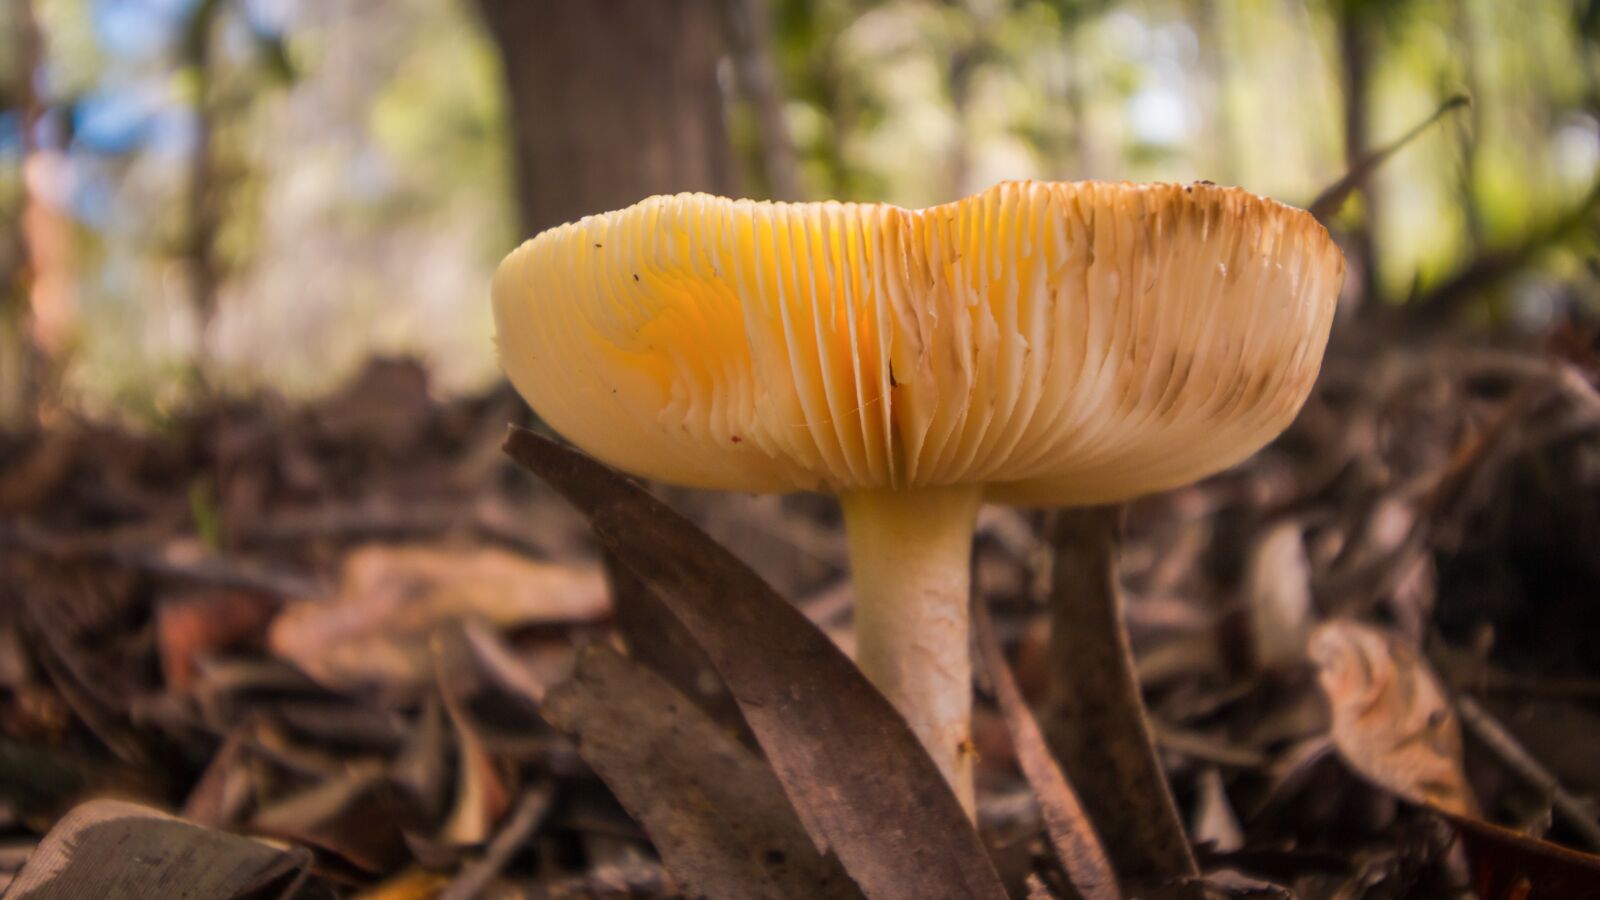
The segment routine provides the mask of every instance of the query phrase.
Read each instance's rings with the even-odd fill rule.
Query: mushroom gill
[[[600,458],[647,477],[700,487],[756,491],[900,489],[979,483],[997,500],[1049,505],[1110,501],[1181,484],[1244,459],[1286,426],[1303,401],[1318,370],[1342,274],[1342,258],[1322,227],[1306,213],[1237,189],[1198,185],[1012,182],[954,203],[913,211],[881,204],[769,203],[690,194],[656,198],[544,232],[511,254],[497,272],[493,291],[501,358],[515,386],[553,427]]]

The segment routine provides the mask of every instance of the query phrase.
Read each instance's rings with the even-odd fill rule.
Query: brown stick
[[[1041,730],[1021,693],[994,634],[987,607],[981,601],[974,604],[975,635],[978,648],[1015,747],[1018,763],[1034,792],[1055,856],[1079,895],[1087,900],[1114,900],[1120,896],[1116,876],[1105,851],[1074,790],[1046,746]]]

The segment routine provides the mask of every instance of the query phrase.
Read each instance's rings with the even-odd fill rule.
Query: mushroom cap
[[[1243,460],[1286,428],[1306,398],[1319,368],[1342,281],[1344,257],[1310,214],[1238,189],[1209,185],[1007,182],[957,202],[916,211],[880,204],[756,202],[696,194],[657,197],[543,232],[510,254],[497,269],[492,290],[500,358],[513,384],[546,422],[589,453],[639,476],[690,486],[760,492],[829,491],[981,484],[992,499],[1040,506],[1110,502],[1187,483]]]

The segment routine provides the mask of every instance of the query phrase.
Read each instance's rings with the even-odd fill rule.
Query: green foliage
[[[1380,168],[1373,183],[1381,289],[1393,299],[1443,283],[1478,255],[1517,244],[1534,227],[1559,219],[1595,178],[1600,162],[1600,0],[1549,2],[1486,0],[1219,0],[770,0],[770,45],[805,195],[919,205],[951,199],[1004,178],[1213,179],[1303,204],[1344,171],[1341,27],[1358,27],[1370,39],[1369,140],[1379,145],[1403,132],[1451,93],[1471,92],[1475,106],[1457,122],[1433,130]],[[485,286],[495,263],[515,239],[499,64],[468,4],[410,0],[361,9],[302,3],[282,21],[266,24],[235,0],[203,0],[187,23],[215,16],[213,55],[202,82],[193,65],[196,33],[179,20],[164,52],[131,61],[111,51],[89,0],[32,0],[46,38],[48,102],[62,115],[107,83],[144,82],[152,102],[182,108],[205,96],[215,111],[212,140],[221,204],[216,246],[222,310],[210,339],[222,386],[268,383],[296,392],[322,389],[371,352],[414,352],[439,362],[446,388],[475,386],[495,376]],[[191,164],[178,141],[114,154],[72,147],[75,185],[110,184],[110,200],[80,218],[75,263],[77,301],[86,322],[67,384],[89,407],[161,410],[181,401],[198,341],[183,299],[191,220],[185,193]],[[1542,279],[1567,278],[1592,308],[1597,290],[1580,229],[1540,257]],[[0,209],[21,209],[16,157],[0,157]],[[729,125],[746,156],[760,145],[749,110],[732,109]],[[15,96],[15,72],[0,72],[0,100]],[[1516,281],[1495,302],[1517,307]],[[1354,222],[1363,208],[1354,200],[1339,221]]]

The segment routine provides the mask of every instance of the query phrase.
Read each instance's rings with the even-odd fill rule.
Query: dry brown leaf
[[[645,830],[680,886],[691,896],[788,898],[800,900],[861,897],[836,859],[818,854],[786,800],[782,787],[766,764],[669,683],[632,660],[597,645],[584,652],[573,679],[550,692],[545,711],[551,723],[577,736],[580,752]]]
[[[354,765],[344,773],[264,807],[252,820],[251,826],[262,833],[277,836],[330,851],[361,868],[373,872],[387,871],[407,855],[402,830],[415,827],[421,819],[410,798],[376,765]]]
[[[1146,900],[1294,900],[1295,893],[1279,885],[1253,878],[1231,870],[1222,870],[1199,876],[1190,876],[1171,880],[1152,889],[1145,895]]]
[[[594,621],[606,615],[609,609],[603,575],[597,566],[543,563],[493,547],[456,550],[422,545],[369,545],[351,552],[344,561],[337,595],[327,599],[291,602],[271,625],[270,648],[327,686],[348,690],[377,687],[402,693],[414,692],[431,677],[428,638],[439,625],[455,620],[478,620],[503,629],[540,624]]]
[[[598,538],[662,600],[702,647],[733,694],[809,835],[821,851],[833,850],[867,895],[885,900],[933,897],[1004,898],[1004,889],[987,852],[953,792],[906,723],[825,634],[728,551],[627,478],[580,453],[524,430],[512,429],[506,448],[513,458],[552,485],[589,518]]]
[[[1378,628],[1348,620],[1336,620],[1322,624],[1313,632],[1308,648],[1332,712],[1331,735],[1341,757],[1362,777],[1412,802],[1428,804],[1459,815],[1471,815],[1475,805],[1462,768],[1462,742],[1459,721],[1436,675],[1416,649]]]
[[[616,612],[616,624],[630,657],[653,670],[721,724],[748,733],[735,702],[717,675],[714,667],[691,635],[673,615],[627,567],[608,554],[606,565]]]
[[[1059,900],[1058,896],[1048,888],[1041,878],[1035,873],[1030,873],[1026,879],[1025,886],[1027,900]]]
[[[323,886],[306,881],[312,855],[302,848],[284,850],[241,836],[209,830],[145,807],[116,800],[94,800],[76,807],[54,826],[12,884],[6,896],[15,900],[79,900],[94,897],[163,900],[179,896],[191,900],[242,900],[247,897],[332,898]]]

